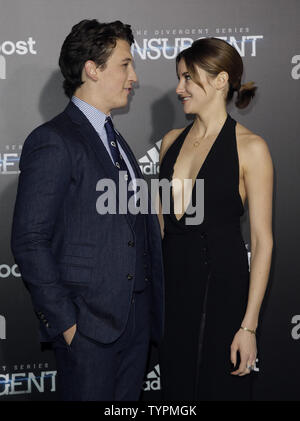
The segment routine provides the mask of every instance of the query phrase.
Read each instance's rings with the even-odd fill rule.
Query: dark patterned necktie
[[[120,152],[117,141],[116,136],[117,138],[111,118],[108,116],[106,119],[105,125],[104,125],[107,135],[108,142],[109,146],[115,166],[121,171],[126,171],[125,179],[129,182],[130,182],[131,178],[129,170]]]

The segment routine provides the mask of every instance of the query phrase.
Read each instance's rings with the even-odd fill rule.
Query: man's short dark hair
[[[126,40],[131,45],[134,41],[132,31],[130,25],[124,24],[120,21],[116,21],[109,23],[100,23],[95,19],[91,20],[83,20],[74,26],[62,45],[59,61],[59,65],[64,78],[63,87],[66,95],[71,98],[77,88],[81,86],[83,82],[81,77],[83,68],[86,61],[90,60],[94,61],[97,65],[104,68],[107,61],[116,45],[118,39]]]

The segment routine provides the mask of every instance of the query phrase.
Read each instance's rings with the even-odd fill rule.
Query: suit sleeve
[[[54,258],[51,248],[51,243],[58,213],[63,205],[71,179],[71,157],[62,139],[49,127],[41,126],[32,133],[25,141],[20,160],[20,173],[16,200],[13,221],[11,247],[15,260],[18,265],[24,282],[30,293],[35,311],[41,322],[42,329],[50,340],[76,323],[75,307],[68,295],[68,291],[61,282],[57,263]]]

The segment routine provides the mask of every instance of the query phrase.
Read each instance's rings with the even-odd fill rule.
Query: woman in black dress
[[[255,89],[253,82],[241,85],[243,69],[242,59],[236,50],[226,42],[215,38],[196,40],[189,49],[182,51],[177,58],[177,73],[179,81],[176,91],[181,100],[185,114],[195,114],[194,122],[183,129],[171,130],[163,139],[160,156],[160,178],[172,181],[170,212],[164,212],[165,206],[161,194],[162,206],[159,216],[162,228],[166,289],[166,312],[165,335],[160,354],[161,375],[163,399],[170,400],[251,400],[251,380],[257,352],[255,335],[261,306],[268,280],[273,243],[271,230],[273,174],[272,161],[265,141],[232,119],[226,109],[226,104],[237,92],[236,107],[245,108],[254,95]],[[197,195],[196,180],[204,179],[204,220],[197,224],[191,224],[188,203],[197,206]],[[247,251],[241,235],[240,220],[246,199],[249,208],[251,239],[251,270],[249,274]],[[183,181],[192,180],[193,189],[184,191]]]

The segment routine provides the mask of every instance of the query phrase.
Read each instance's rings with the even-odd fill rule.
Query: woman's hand
[[[240,364],[237,370],[231,372],[232,375],[236,375],[243,376],[250,373],[253,368],[256,361],[257,350],[256,341],[256,336],[249,331],[239,330],[235,335],[233,341],[231,345],[231,361],[235,368],[237,361],[237,352],[241,353],[240,354]]]

